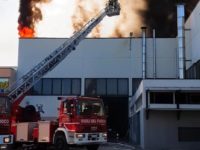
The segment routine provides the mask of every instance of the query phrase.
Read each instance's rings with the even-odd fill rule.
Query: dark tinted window
[[[42,94],[42,80],[41,80],[37,82],[32,89],[33,93],[33,94],[37,95]]]
[[[71,79],[62,79],[62,95],[70,95],[71,93]]]
[[[93,96],[91,95],[100,96],[108,95],[113,96],[127,96],[129,92],[129,88],[128,79],[124,79],[110,78],[108,79],[104,78],[101,78],[97,79],[86,79],[85,82],[85,94],[88,95]]]
[[[96,95],[97,93],[96,92],[97,80],[95,79],[86,79],[85,84],[85,91],[86,95]]]
[[[108,79],[107,82],[107,95],[117,95],[117,79]]]
[[[150,103],[166,104],[172,104],[173,102],[173,92],[150,92]]]
[[[81,79],[75,79],[69,78],[65,79],[55,78],[44,78],[35,85],[32,89],[32,94],[39,95],[80,95],[81,93]]]
[[[53,95],[61,95],[61,79],[53,79]]]
[[[45,95],[51,95],[52,93],[52,80],[50,79],[43,79],[42,93]]]
[[[119,79],[118,82],[118,95],[128,95],[128,80],[126,79]]]
[[[73,79],[72,82],[72,95],[80,95],[81,93],[81,80],[77,79]]]
[[[97,79],[97,95],[106,95],[106,79]]]

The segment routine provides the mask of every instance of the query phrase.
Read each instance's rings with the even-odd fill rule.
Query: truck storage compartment
[[[38,123],[38,127],[39,131],[38,129],[39,133],[38,131],[39,136],[38,138],[38,142],[42,142],[46,143],[47,142],[51,142],[53,137],[54,132],[57,127],[57,123],[56,122],[48,121],[39,121]]]
[[[17,130],[16,141],[27,142],[33,141],[33,135],[32,137],[33,130],[36,126],[37,128],[37,123],[35,122],[25,122],[23,123],[17,123]]]

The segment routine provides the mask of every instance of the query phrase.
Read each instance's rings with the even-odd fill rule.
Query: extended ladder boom
[[[120,13],[120,5],[117,0],[109,0],[105,9],[100,12],[97,16],[92,19],[81,29],[77,32],[70,38],[60,46],[44,59],[18,80],[10,89],[8,96],[11,102],[13,103],[19,99],[22,96],[46,74],[59,64],[62,60],[72,52],[76,47],[91,31],[106,15],[108,16],[112,16],[119,15]]]

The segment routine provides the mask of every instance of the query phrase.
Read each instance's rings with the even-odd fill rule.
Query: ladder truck
[[[100,98],[80,97],[57,97],[60,101],[60,106],[58,110],[59,114],[57,117],[56,121],[40,120],[40,115],[33,106],[25,106],[28,108],[23,108],[19,106],[32,87],[45,75],[53,69],[74,50],[75,50],[77,45],[88,35],[95,26],[101,22],[105,16],[116,16],[120,14],[120,5],[118,0],[109,0],[105,7],[98,15],[93,18],[84,26],[80,30],[76,32],[67,40],[24,75],[16,81],[16,83],[11,86],[8,93],[0,95],[0,149],[11,149],[18,145],[22,146],[33,145],[40,145],[44,144],[49,145],[54,145],[59,150],[67,150],[70,146],[77,145],[81,145],[86,146],[88,150],[97,150],[99,145],[107,141],[106,122],[102,100]],[[28,118],[23,116],[28,113]]]

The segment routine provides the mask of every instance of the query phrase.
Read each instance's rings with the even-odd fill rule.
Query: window
[[[85,84],[85,91],[86,95],[96,95],[97,93],[96,92],[97,80],[95,79],[86,79]]]
[[[107,82],[107,95],[117,95],[117,79],[108,79]]]
[[[61,95],[61,79],[53,79],[53,95]]]
[[[165,104],[173,104],[173,92],[150,92],[150,103]]]
[[[35,85],[31,90],[33,95],[80,95],[81,93],[81,79],[65,78],[64,79],[58,78],[46,78],[42,79],[37,83]]]
[[[188,94],[187,93],[177,92],[176,91],[175,96],[176,103],[181,104],[187,104],[188,102]]]
[[[189,96],[189,103],[192,104],[200,104],[200,100],[199,102],[200,98],[200,93],[190,93]]]
[[[81,100],[83,101],[79,101],[79,105],[78,106],[79,110],[78,114],[80,114],[82,116],[93,115],[102,116],[104,115],[104,111],[103,104],[99,101],[95,101]]]
[[[72,95],[80,95],[81,93],[81,81],[78,79],[72,79]]]
[[[128,80],[129,79],[123,78],[125,79],[110,78],[108,79],[101,78],[97,79],[86,79],[85,84],[85,94],[91,96],[102,96],[106,95],[115,96],[127,96],[129,91]]]
[[[42,80],[39,80],[34,86],[32,89],[32,93],[35,95],[39,95],[42,94]]]
[[[128,95],[128,80],[126,79],[119,79],[118,82],[118,95]]]
[[[182,104],[200,104],[200,100],[199,102],[200,97],[200,93],[196,92],[190,92],[192,93],[186,92],[176,92],[175,97],[177,103]]]
[[[106,95],[106,79],[97,79],[97,90],[96,88],[97,91],[97,95]]]
[[[71,93],[71,80],[69,79],[62,79],[62,95],[70,95]]]
[[[52,93],[52,80],[47,78],[45,79],[43,79],[43,82],[42,85],[43,83],[42,88],[42,94],[47,95],[51,95]]]

